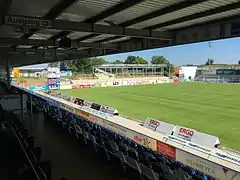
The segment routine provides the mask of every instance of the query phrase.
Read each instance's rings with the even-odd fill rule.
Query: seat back
[[[159,174],[153,171],[153,170],[142,164],[140,164],[141,172],[144,177],[149,180],[158,180],[159,178]]]

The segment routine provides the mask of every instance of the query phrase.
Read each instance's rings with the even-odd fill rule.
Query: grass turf
[[[176,125],[180,125],[198,130],[199,131],[218,136],[222,144],[223,145],[240,151],[240,85],[234,84],[215,84],[193,83],[187,83],[185,84],[164,84],[139,86],[117,87],[98,88],[86,89],[62,90],[60,92],[73,96],[82,98],[102,104],[111,106],[118,109],[119,113],[131,117],[137,118],[142,120],[148,117],[151,117],[159,120],[168,122]]]

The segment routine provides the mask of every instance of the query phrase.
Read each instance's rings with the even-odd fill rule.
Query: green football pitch
[[[60,92],[73,96],[96,102],[102,104],[117,108],[120,114],[138,119],[143,120],[149,117],[174,124],[192,128],[202,132],[214,135],[219,137],[222,144],[223,145],[240,151],[240,85],[236,84],[216,84],[194,83],[187,83],[183,84],[166,84],[150,85],[136,86],[114,87],[84,89],[62,90]]]

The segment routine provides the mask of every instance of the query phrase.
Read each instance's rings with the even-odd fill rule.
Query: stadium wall
[[[61,89],[73,89],[84,88],[103,87],[107,87],[124,86],[139,85],[150,84],[154,84],[169,83],[170,81],[168,77],[147,77],[143,78],[122,78],[103,80],[80,80],[71,80],[71,83],[74,83],[70,85],[70,81],[68,82],[61,83],[60,88]]]

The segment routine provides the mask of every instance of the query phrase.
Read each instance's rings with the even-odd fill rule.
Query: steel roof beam
[[[239,2],[228,5],[224,6],[223,6],[213,9],[208,10],[203,12],[198,13],[187,16],[173,20],[158,24],[144,28],[145,29],[156,29],[165,27],[177,24],[184,22],[193,20],[206,17],[206,16],[210,16],[216,14],[226,12],[232,10],[239,9],[240,7],[240,2]]]
[[[89,18],[82,22],[87,23],[95,23],[106,18],[123,10],[131,7],[145,0],[123,0],[125,1],[121,2],[118,4],[94,16]],[[100,34],[91,34],[78,39],[80,41],[81,41],[95,37],[99,35]],[[55,39],[59,38],[59,34],[54,36],[50,39]],[[61,32],[65,34],[66,35],[70,33],[66,31],[65,31]]]
[[[40,45],[49,46],[53,46],[55,45],[54,41],[50,40],[43,40],[33,39],[35,40],[31,39],[27,39],[13,38],[0,38],[0,44],[3,45]]]
[[[83,51],[85,52],[85,50],[71,50],[67,49],[67,50],[52,48],[44,49],[26,48],[14,48],[16,49],[11,49],[7,52],[16,53],[56,53],[61,54],[59,53],[66,54],[84,54]]]
[[[216,14],[226,12],[231,10],[238,9],[240,8],[240,2],[237,2],[232,4],[223,6],[214,9],[206,10],[208,11],[198,13],[191,15],[176,19],[162,23],[151,26],[144,28],[145,29],[155,29],[162,28],[173,25],[178,24],[184,22],[193,20]],[[113,40],[120,38],[120,36],[116,36],[118,37],[111,37],[104,40],[98,41],[96,41],[100,43]]]
[[[106,34],[117,35],[125,37],[125,36],[136,37],[152,39],[173,39],[173,35],[171,33],[167,32],[154,31],[146,29],[145,30],[139,29],[127,28],[116,26],[112,26],[104,25],[89,23],[82,23],[70,21],[62,20],[55,20],[51,21],[37,18],[20,16],[5,16],[5,25],[14,26],[20,27],[19,26],[30,28],[48,29],[63,30],[69,31],[84,32],[92,32],[98,34]]]
[[[215,19],[210,21],[198,23],[185,27],[172,30],[173,32],[177,32],[181,30],[185,30],[193,28],[195,28],[207,25],[213,25],[221,23],[225,23],[237,21],[239,22],[240,20],[240,15],[234,15],[232,16],[228,16],[223,18]]]
[[[119,24],[119,26],[123,26],[125,27],[129,26],[142,22],[167,14],[183,9],[194,5],[199,4],[207,0],[197,0],[191,1],[187,0],[182,2],[160,9],[150,13],[144,15],[128,21],[122,22],[124,23]]]
[[[54,46],[59,47],[57,46],[56,46],[56,42],[53,40],[45,40],[33,39],[29,39],[11,38],[0,38],[0,44],[3,45],[30,45],[47,46]],[[72,48],[76,48],[87,47],[98,49],[114,49],[118,48],[117,44],[109,44],[91,43],[87,43],[75,41],[72,41]]]
[[[110,8],[105,11],[90,18],[85,20],[84,22],[89,23],[94,23],[104,19],[112,15],[124,10],[133,6],[144,1],[145,0],[123,0],[125,1],[121,2],[118,4]]]
[[[133,25],[138,23],[143,22],[156,17],[162,16],[166,14],[172,13],[179,10],[195,5],[199,4],[207,0],[199,0],[191,1],[187,0],[182,2],[163,8],[136,18],[134,19],[129,20],[119,24],[119,26],[121,26],[125,27]],[[105,42],[118,39],[122,37],[119,36],[114,36],[116,37],[110,37],[96,42]]]
[[[78,0],[62,0],[54,6],[51,10],[50,8],[50,11],[41,18],[45,19],[52,20],[56,18],[65,10],[77,1]],[[32,29],[31,33],[26,34],[21,37],[25,38],[28,38],[38,31],[38,29]]]

